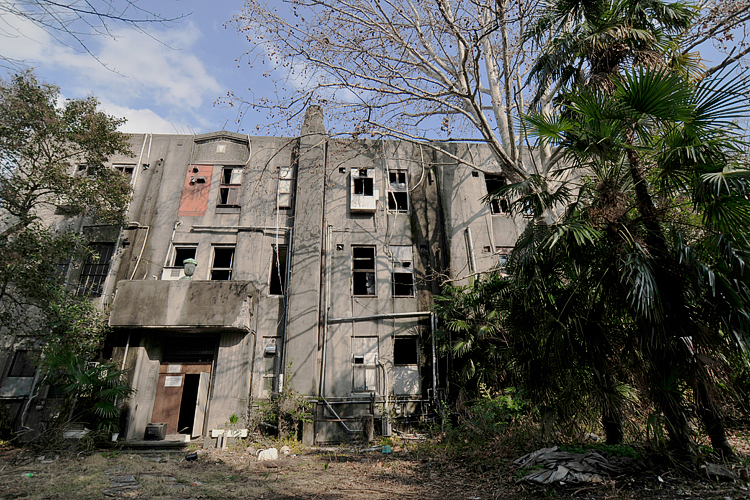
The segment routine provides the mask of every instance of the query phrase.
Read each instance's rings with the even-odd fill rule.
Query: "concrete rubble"
[[[594,450],[588,450],[584,453],[572,453],[562,451],[556,446],[551,448],[544,448],[528,454],[514,461],[514,465],[520,469],[532,469],[521,480],[540,484],[563,483],[571,484],[582,483],[602,483],[605,477],[623,472],[638,466],[642,462],[626,457],[607,457]]]
[[[259,451],[257,461],[263,461],[278,460],[278,450],[272,447],[265,450]]]

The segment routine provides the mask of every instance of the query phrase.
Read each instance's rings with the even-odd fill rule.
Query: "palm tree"
[[[745,348],[750,330],[750,281],[746,264],[750,263],[750,203],[746,187],[750,172],[743,167],[740,132],[733,121],[745,114],[743,96],[748,87],[744,77],[717,76],[694,84],[666,70],[639,68],[613,79],[611,92],[590,87],[566,94],[566,106],[559,114],[529,116],[528,121],[543,141],[561,148],[567,169],[583,175],[583,186],[559,223],[535,228],[542,235],[520,240],[510,266],[519,279],[550,259],[554,273],[572,267],[561,282],[568,288],[586,288],[586,295],[606,312],[593,307],[577,311],[571,306],[557,316],[576,326],[576,340],[586,347],[579,359],[582,365],[593,371],[610,370],[611,363],[596,364],[598,359],[628,360],[628,368],[645,383],[646,393],[664,415],[671,443],[680,452],[690,456],[692,442],[685,408],[687,387],[692,387],[714,447],[730,454],[718,409],[709,399],[717,384],[715,367],[722,363],[721,353]],[[518,292],[527,300],[542,301],[544,311],[551,310],[554,296],[525,287]],[[514,202],[515,211],[530,206],[527,194]],[[523,192],[523,186],[508,186],[504,195]],[[602,341],[608,351],[590,356]],[[511,306],[508,321],[518,325]],[[600,381],[604,394],[613,388]],[[596,330],[600,340],[585,334]]]
[[[618,74],[628,67],[641,65],[658,66],[666,64],[684,64],[692,62],[689,58],[669,56],[678,52],[674,50],[676,39],[689,28],[698,13],[697,9],[686,3],[651,0],[555,0],[547,3],[542,7],[540,15],[524,35],[526,39],[536,39],[541,48],[541,53],[529,73],[539,84],[541,92],[556,84],[561,88],[570,88],[581,85],[612,89],[611,76]]]

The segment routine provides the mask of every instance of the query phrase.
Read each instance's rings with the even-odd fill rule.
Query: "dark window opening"
[[[400,192],[388,191],[388,209],[392,211],[403,212],[408,212],[408,192]]]
[[[242,170],[238,168],[232,168],[226,167],[222,169],[222,180],[221,184],[226,185],[237,185],[241,183],[241,174]]]
[[[273,256],[271,268],[271,272],[269,294],[274,295],[283,295],[286,284],[286,269],[287,249],[286,245],[273,246]]]
[[[214,257],[211,272],[211,280],[230,280],[231,278],[234,258],[235,247],[214,247]]]
[[[197,247],[193,246],[188,247],[175,247],[174,260],[173,266],[176,267],[182,266],[185,259],[195,259]]]
[[[406,183],[406,172],[402,171],[394,171],[389,173],[389,183],[394,187],[405,187]]]
[[[364,363],[364,356],[360,355],[354,355],[353,360],[354,364],[357,365],[363,365]]]
[[[490,195],[495,191],[506,185],[506,182],[504,177],[500,175],[495,175],[485,174],[485,181],[488,195]],[[490,201],[491,214],[495,214],[508,213],[508,202],[507,198],[497,198]]]
[[[239,206],[241,184],[242,168],[223,167],[222,171],[218,205],[229,206]]]
[[[478,171],[472,171],[472,177],[478,177],[479,175]]]
[[[25,350],[19,350],[14,353],[13,360],[7,377],[33,377],[35,373],[36,369],[31,360],[30,352]]]
[[[392,274],[393,282],[393,296],[414,296],[414,284],[413,273],[399,273],[395,272]]]
[[[219,205],[235,206],[239,206],[239,199],[240,189],[237,187],[220,187]]]
[[[352,263],[353,275],[352,279],[353,289],[353,295],[375,295],[375,247],[352,246]]]
[[[107,276],[115,245],[114,243],[96,243],[89,246],[92,253],[87,257],[81,272],[77,295],[101,295],[103,291],[103,286]]]
[[[373,189],[374,183],[372,178],[363,178],[354,178],[354,194],[357,195],[373,196]]]
[[[396,337],[394,340],[394,365],[418,365],[419,363],[418,337]]]
[[[134,166],[122,165],[115,165],[114,168],[119,171],[128,176],[128,177],[132,177],[134,170]]]

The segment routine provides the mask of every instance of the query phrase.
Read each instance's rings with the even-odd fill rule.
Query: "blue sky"
[[[71,98],[95,95],[107,113],[129,119],[123,130],[127,132],[180,133],[200,133],[224,129],[234,131],[254,130],[262,115],[253,113],[245,118],[240,127],[235,123],[236,111],[231,108],[215,106],[214,102],[230,89],[239,95],[247,95],[250,85],[266,85],[260,69],[254,69],[237,59],[249,48],[249,43],[233,26],[223,27],[242,6],[242,0],[147,0],[140,4],[168,18],[186,14],[190,15],[168,26],[154,24],[147,27],[148,35],[121,25],[111,25],[112,37],[97,36],[87,40],[86,46],[103,64],[84,52],[70,40],[65,44],[31,23],[7,16],[0,19],[0,43],[4,56],[25,61],[43,80],[60,86],[64,97]]]
[[[266,114],[250,111],[238,125],[236,109],[214,103],[229,91],[243,97],[260,96],[273,98],[274,86],[262,73],[274,71],[270,66],[261,64],[250,67],[242,56],[251,47],[244,35],[238,33],[234,26],[224,26],[243,7],[243,0],[141,0],[139,4],[167,18],[187,16],[167,26],[157,24],[148,25],[146,34],[116,23],[110,25],[112,37],[97,36],[86,39],[86,46],[99,61],[84,51],[71,39],[56,39],[53,35],[26,21],[0,13],[0,52],[6,57],[25,61],[43,80],[59,85],[64,97],[73,98],[94,95],[101,101],[103,109],[110,114],[128,119],[124,132],[179,133],[201,133],[223,129],[232,131],[256,133],[256,125],[263,124]],[[269,5],[287,9],[280,1],[269,0]],[[711,48],[704,48],[704,56],[717,55]]]

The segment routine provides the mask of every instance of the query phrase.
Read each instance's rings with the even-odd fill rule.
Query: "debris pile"
[[[521,480],[542,484],[561,483],[600,483],[604,481],[604,476],[615,475],[640,466],[643,462],[626,457],[607,457],[594,450],[588,450],[584,453],[573,453],[561,451],[556,446],[551,448],[544,448],[528,454],[514,461],[514,465],[520,469],[531,469]]]

